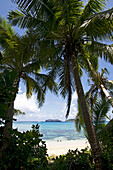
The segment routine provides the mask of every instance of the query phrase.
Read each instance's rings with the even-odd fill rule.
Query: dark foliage
[[[1,159],[0,160],[0,166],[2,170],[10,170],[15,169],[19,170],[21,169],[30,170],[28,169],[37,170],[46,170],[48,169],[47,154],[46,150],[47,151],[45,143],[41,138],[42,136],[39,132],[39,128],[38,123],[36,126],[32,125],[32,130],[21,133],[16,130],[12,130],[11,132],[12,136],[10,140],[10,144],[5,153],[3,153],[3,155]]]
[[[102,168],[105,169],[109,170],[113,169],[113,119],[105,126],[107,127],[104,127],[102,131],[98,135],[99,140],[102,152]]]
[[[65,170],[63,169],[68,170],[87,170],[85,169],[89,170],[94,169],[93,158],[91,154],[87,151],[87,149],[88,148],[84,149],[80,151],[79,152],[77,148],[74,152],[74,150],[69,150],[69,152],[65,155],[60,155],[60,157],[58,157],[54,160],[54,164],[49,168],[52,170]]]
[[[17,73],[14,71],[11,72],[7,69],[5,69],[3,73],[1,71],[0,76],[0,119],[5,120],[6,118],[6,112],[8,108],[8,103],[12,101],[13,101],[14,96],[14,92],[15,94],[17,90],[17,87],[13,85],[17,77]]]

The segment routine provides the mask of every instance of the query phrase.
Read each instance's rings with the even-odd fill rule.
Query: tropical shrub
[[[48,169],[47,156],[47,151],[45,142],[41,140],[42,135],[39,132],[39,125],[37,124],[36,126],[32,125],[32,130],[21,133],[16,130],[11,130],[11,134],[12,134],[10,141],[10,144],[5,153],[4,152],[0,161],[0,165],[1,169],[5,170],[16,169],[25,169],[30,170],[28,169],[39,170],[46,170]]]
[[[98,132],[98,137],[100,144],[102,152],[102,165],[103,169],[105,169],[109,170],[113,169],[113,118],[103,129],[99,134]]]
[[[84,170],[88,169],[86,170],[94,169],[93,157],[92,156],[90,153],[91,152],[88,152],[87,148],[85,149],[80,150],[82,151],[78,151],[78,149],[74,150],[69,150],[67,154],[65,155],[60,155],[58,158],[57,156],[55,160],[54,158],[54,162],[53,165],[49,168],[52,170],[70,170],[68,169],[73,170],[80,170],[84,169]]]

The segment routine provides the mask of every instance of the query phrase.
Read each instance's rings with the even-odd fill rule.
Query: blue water
[[[81,133],[77,132],[75,127],[74,122],[39,122],[38,123],[40,126],[39,130],[42,135],[43,133],[43,139],[46,140],[71,140],[84,139],[85,137],[83,131],[83,129]],[[36,125],[37,123],[38,122],[33,122],[17,121],[18,122],[14,122],[13,125],[14,128],[18,128],[18,130],[22,132],[28,130],[30,130],[32,126],[32,125]]]

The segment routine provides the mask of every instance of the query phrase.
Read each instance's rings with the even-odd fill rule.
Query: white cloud
[[[35,114],[39,113],[40,112],[40,108],[39,110],[38,105],[34,95],[29,99],[26,98],[26,94],[25,93],[21,94],[17,94],[16,101],[15,99],[14,105],[15,109],[18,109],[24,112],[25,112],[26,115],[24,116],[18,116],[21,117],[26,118],[24,117],[28,118],[31,118],[35,116]]]
[[[15,108],[20,110],[24,112],[25,112],[26,115],[22,115],[16,116],[17,121],[18,120],[35,121],[43,121],[47,119],[56,119],[65,120],[66,111],[67,107],[67,103],[65,99],[64,101],[59,95],[59,97],[52,95],[54,94],[49,93],[47,94],[45,103],[43,105],[41,108],[38,108],[38,103],[36,99],[35,95],[31,95],[33,96],[29,99],[26,98],[26,94],[21,92],[23,91],[21,89],[20,87],[19,92],[16,98],[14,105]],[[76,105],[77,94],[75,93],[73,93],[72,97],[72,101],[70,113],[68,119],[73,118],[75,118],[77,112]]]

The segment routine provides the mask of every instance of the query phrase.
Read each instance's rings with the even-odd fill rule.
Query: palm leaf
[[[55,16],[54,15],[54,8],[55,3],[51,1],[44,1],[38,0],[37,2],[34,0],[31,1],[27,0],[24,0],[20,1],[14,1],[18,4],[20,11],[11,11],[9,14],[9,18],[10,22],[14,25],[17,25],[21,27],[22,28],[32,28],[40,26],[40,28],[44,26],[45,22],[47,24],[46,28],[51,27],[49,26],[51,25],[53,25]],[[50,23],[52,24],[48,25],[47,21],[52,22]]]
[[[85,132],[85,127],[82,114],[79,102],[79,100],[77,100],[77,106],[78,112],[75,118],[75,122],[76,130],[79,132],[81,132],[82,127],[83,128]]]
[[[22,8],[28,12],[30,11],[35,12],[37,11],[35,10],[39,11],[41,7],[45,7],[42,9],[46,11],[45,12],[49,11],[49,12],[53,14],[53,13],[50,7],[51,7],[52,3],[51,1],[37,0],[37,3],[36,0],[30,0],[32,1],[28,0],[11,0],[14,2],[18,4],[18,6]]]
[[[92,45],[89,45],[89,47],[87,46],[90,51],[94,51],[96,55],[97,56],[101,56],[99,57],[104,58],[104,60],[110,62],[112,65],[113,63],[113,45],[109,45],[99,42],[93,41]]]
[[[58,91],[57,84],[55,81],[56,77],[55,69],[52,69],[51,71],[46,74],[40,74],[42,73],[38,74],[40,73],[34,73],[34,74],[36,81],[38,81],[40,84],[44,93],[49,89],[50,91],[56,94],[57,94],[57,89]]]
[[[8,22],[7,23],[5,19],[0,17],[0,41],[1,47],[3,50],[9,48],[14,47],[15,43],[14,38],[14,36],[16,36],[13,30],[13,29],[9,23]]]
[[[37,99],[39,103],[39,106],[42,106],[43,102],[44,104],[45,99],[45,95],[43,91],[42,85],[37,81],[28,75],[24,73],[22,77],[26,85],[26,94],[27,98],[31,97],[33,92],[37,94]]]
[[[25,112],[22,112],[22,111],[18,109],[14,109],[14,115],[16,116],[22,114],[20,115],[25,115]]]
[[[12,25],[16,26],[16,25],[20,27],[21,28],[31,28],[31,24],[33,29],[35,27],[39,24],[43,25],[44,23],[43,19],[38,18],[40,17],[35,17],[33,16],[29,13],[27,13],[21,10],[22,11],[15,10],[17,11],[10,11],[8,17],[9,20]]]
[[[102,129],[105,125],[106,117],[106,115],[110,109],[110,105],[108,101],[104,100],[102,101],[97,101],[94,106],[93,111],[93,115],[92,113],[93,119],[93,120],[96,132],[97,132]]]
[[[105,4],[106,0],[89,0],[87,4],[86,4],[81,16],[81,19],[82,23],[90,16],[93,14],[95,14],[101,11],[101,9],[102,11],[105,6]]]
[[[97,37],[101,38],[101,39],[106,36],[106,35],[110,37],[112,34],[112,26],[113,22],[112,19],[113,7],[112,9],[102,12],[92,15],[88,18],[84,22],[80,27],[80,28],[84,28],[88,36],[90,35],[91,36],[95,39],[97,39]]]

